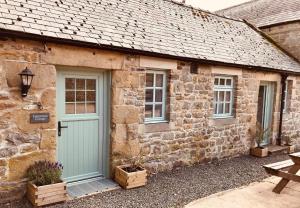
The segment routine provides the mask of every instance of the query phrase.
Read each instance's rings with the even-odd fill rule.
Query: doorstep
[[[288,148],[287,146],[271,145],[266,146],[268,147],[268,150],[269,154],[275,154],[280,153],[287,152]]]
[[[119,189],[122,188],[116,183],[110,179],[102,178],[98,178],[96,179],[92,179],[83,181],[75,182],[67,184],[67,191],[70,198],[71,199],[84,197],[96,194]]]

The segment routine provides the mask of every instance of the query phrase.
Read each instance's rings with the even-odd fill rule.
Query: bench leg
[[[273,190],[273,192],[278,193],[276,194],[280,194],[281,191],[286,187],[290,180],[286,179],[281,179],[280,181]],[[299,166],[293,166],[289,169],[288,173],[295,174],[299,171]]]

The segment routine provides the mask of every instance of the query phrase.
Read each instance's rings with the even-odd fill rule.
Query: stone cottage
[[[252,143],[251,129],[259,121],[272,130],[270,136],[264,140],[266,145],[280,143],[282,134],[297,135],[300,121],[300,64],[263,33],[245,22],[223,17],[166,0],[81,0],[77,1],[67,0],[54,1],[38,0],[33,1],[15,0],[0,1],[0,183],[2,190],[8,187],[16,187],[23,182],[27,167],[35,161],[44,159],[63,162],[64,168],[63,179],[70,182],[100,177],[111,177],[115,166],[124,163],[131,157],[138,155],[143,158],[144,164],[149,170],[160,171],[169,170],[175,167],[247,154]],[[35,74],[30,88],[26,93],[27,85],[21,85],[20,72]],[[289,92],[283,94],[285,79],[289,80]],[[289,114],[291,119],[286,123],[282,123],[283,114]],[[282,132],[282,126],[288,126],[287,132]],[[300,144],[300,139],[295,138],[294,142]]]

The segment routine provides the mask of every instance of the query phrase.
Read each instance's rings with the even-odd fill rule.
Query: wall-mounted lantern
[[[21,93],[22,97],[26,97],[31,86],[33,78],[35,75],[33,74],[31,70],[26,67],[21,73],[19,73],[21,80]]]

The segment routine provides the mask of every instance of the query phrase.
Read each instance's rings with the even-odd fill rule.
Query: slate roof
[[[15,31],[62,39],[80,41],[96,44],[102,46],[111,46],[185,58],[212,61],[222,63],[252,66],[295,72],[300,72],[300,64],[276,47],[259,33],[242,21],[238,21],[225,18],[166,0],[40,0],[0,0],[0,31]]]
[[[300,20],[300,0],[255,0],[248,2],[235,6],[215,12],[220,15],[224,15],[229,17],[241,19],[245,19],[256,25],[258,27],[264,27],[276,24]]]

